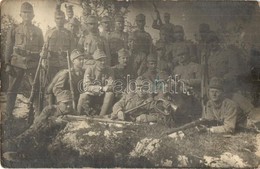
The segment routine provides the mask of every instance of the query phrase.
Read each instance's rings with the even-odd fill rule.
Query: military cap
[[[223,90],[224,85],[223,84],[223,79],[215,77],[212,77],[210,80],[209,84],[209,88],[211,88]]]
[[[64,12],[60,10],[56,10],[55,13],[55,18],[65,18],[65,16]]]
[[[126,56],[129,57],[130,53],[129,55],[129,51],[123,48],[119,50],[118,53],[118,57]]]
[[[26,2],[25,2],[23,3],[22,3],[20,12],[25,12],[26,11],[33,12],[33,7],[30,3]]]
[[[165,17],[170,17],[170,14],[166,12],[164,14]]]
[[[115,22],[124,22],[124,17],[122,16],[116,16],[115,18]]]
[[[157,58],[156,55],[155,55],[152,53],[150,53],[147,58],[147,61],[150,62],[157,62]]]
[[[199,25],[199,32],[210,32],[210,26],[208,24],[204,23],[203,23]]]
[[[79,25],[80,23],[78,19],[77,18],[74,18],[70,19],[69,23],[73,25]]]
[[[97,17],[93,15],[91,15],[86,18],[86,22],[84,22],[88,24],[91,23],[98,23]]]
[[[96,61],[97,60],[101,58],[106,58],[106,55],[103,50],[98,49],[94,52],[93,57]]]
[[[69,12],[73,11],[73,5],[65,5],[66,11]]]
[[[111,21],[110,17],[106,16],[104,16],[103,18],[102,16],[101,22],[111,22]]]
[[[139,14],[137,15],[135,20],[137,21],[141,21],[145,20],[145,15],[141,13],[142,14]]]
[[[71,56],[70,57],[72,61],[77,58],[81,56],[84,56],[84,53],[83,53],[77,49],[75,49],[71,52]]]
[[[58,94],[56,97],[58,103],[61,102],[65,102],[72,101],[72,95],[70,91],[69,90],[65,90],[59,93]]]
[[[174,32],[184,32],[184,30],[182,26],[181,25],[177,25],[175,26],[174,27]]]

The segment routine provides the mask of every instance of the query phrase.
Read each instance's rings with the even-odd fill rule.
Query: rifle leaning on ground
[[[63,117],[62,115],[62,120],[67,122],[76,121],[86,121],[84,120],[94,121],[106,123],[120,124],[127,125],[139,125],[138,123],[123,121],[114,120],[101,118],[92,117],[84,116],[67,115],[64,115]]]
[[[74,111],[76,109],[75,100],[74,91],[72,81],[72,75],[71,62],[69,54],[69,51],[65,52],[67,53],[67,60],[68,64],[69,76],[69,80],[70,90],[72,95],[73,107]]]
[[[35,75],[32,86],[32,88],[29,99],[28,106],[29,111],[28,114],[28,124],[31,125],[33,123],[34,119],[34,113],[33,102],[35,97],[36,91],[37,80],[38,81],[39,81],[40,69],[42,60],[43,60],[44,55],[41,55],[39,60]]]

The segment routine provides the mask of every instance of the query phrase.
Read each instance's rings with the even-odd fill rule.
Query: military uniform
[[[47,32],[45,36],[45,43],[43,47],[42,54],[45,55],[48,62],[48,80],[51,81],[52,79],[56,74],[58,72],[62,69],[66,69],[68,67],[67,56],[67,50],[70,53],[74,48],[75,50],[75,42],[72,33],[63,27],[61,28],[54,27],[48,31]],[[55,17],[60,17],[65,18],[64,12],[60,11],[56,11],[55,13]]]
[[[29,82],[32,83],[35,75],[36,68],[39,63],[39,56],[43,42],[43,35],[41,29],[37,27],[30,23],[22,23],[17,26],[12,28],[11,28],[7,35],[7,39],[5,53],[5,62],[11,70],[9,73],[9,84],[7,96],[7,105],[6,110],[7,116],[12,116],[12,112],[15,104],[17,94],[20,86],[25,74],[28,74]],[[33,8],[31,4],[24,2],[21,7],[21,12],[25,11],[29,11],[33,12]],[[40,110],[36,110],[37,113]]]
[[[90,65],[94,63],[93,55],[96,50],[99,49],[104,51],[107,56],[107,65],[111,66],[110,65],[111,60],[110,59],[110,53],[108,44],[107,40],[103,37],[101,37],[98,31],[97,29],[96,32],[90,32],[90,30],[86,36],[81,36],[78,43],[78,47],[77,48],[84,52],[86,55],[87,56],[86,61],[86,65]],[[97,18],[94,16],[89,16],[87,19],[87,24],[97,24]]]
[[[210,100],[207,102],[205,114],[203,114],[203,118],[210,120],[214,120],[218,121],[223,124],[219,126],[215,126],[209,129],[213,133],[220,133],[233,132],[235,129],[237,121],[238,112],[239,110],[237,104],[231,100],[226,98],[223,98],[219,104],[216,104],[214,101]],[[213,77],[210,81],[209,87],[212,88],[216,89],[223,90],[223,83],[221,79]]]
[[[111,33],[109,37],[109,45],[111,56],[111,65],[113,66],[117,64],[118,62],[118,57],[117,53],[120,49],[124,48],[127,49],[128,47],[128,33],[120,30],[116,30],[112,32]],[[115,20],[115,22],[122,22],[120,23],[124,24],[124,18],[122,17],[116,17]]]
[[[111,82],[114,78],[114,74],[112,70],[112,69],[107,67],[102,69],[95,64],[93,65],[89,65],[86,69],[84,74],[83,85],[84,92],[80,96],[77,110],[82,114],[88,114],[90,113],[91,105],[98,102],[98,103],[102,102],[101,112],[100,115],[105,115],[109,109],[111,105],[113,100],[113,96],[114,96],[111,87],[110,91],[103,91],[103,87],[107,86],[108,85],[112,87],[112,84],[105,84]],[[101,59],[102,58],[106,58],[106,56],[104,52],[99,50],[96,50],[93,56],[95,60]]]
[[[131,33],[131,37],[132,36],[134,41],[134,45],[133,50],[139,52],[144,52],[147,56],[153,49],[153,47],[151,35],[143,29],[137,29]],[[142,14],[140,14],[136,16],[136,21],[145,21],[145,16]]]
[[[74,115],[78,115],[75,111],[69,111],[69,113],[62,112],[58,105],[52,105],[44,108],[40,115],[35,119],[33,124],[30,127],[30,128],[25,131],[21,134],[15,138],[14,143],[17,147],[15,150],[16,152],[24,154],[35,157],[35,155],[38,156],[44,157],[45,155],[45,159],[48,152],[47,153],[47,148],[48,144],[50,144],[53,138],[56,137],[57,133],[63,129],[65,127],[66,123],[63,122],[58,120],[58,118],[64,115],[70,114]],[[57,101],[60,102],[68,102],[72,100],[71,94],[70,91],[64,91],[58,95]]]

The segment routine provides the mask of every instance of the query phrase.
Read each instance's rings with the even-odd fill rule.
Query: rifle
[[[134,111],[140,108],[145,106],[150,103],[154,101],[152,100],[147,102],[146,102],[140,105],[128,110],[123,113],[128,114],[132,114],[133,112]]]
[[[213,126],[214,125],[219,123],[215,120],[209,120],[204,118],[200,118],[200,119],[193,121],[177,128],[175,128],[169,131],[163,133],[162,135],[167,135],[180,131],[195,127],[199,125]]]
[[[207,97],[208,81],[209,81],[208,78],[208,67],[207,63],[208,55],[208,47],[206,47],[206,51],[202,52],[201,55],[202,74],[201,83],[201,98],[202,112],[204,116],[206,110],[204,109],[206,109]]]
[[[86,121],[84,120],[94,121],[106,123],[120,124],[127,125],[140,125],[137,123],[129,122],[125,121],[121,121],[115,120],[107,119],[92,117],[82,116],[68,115],[64,115],[63,117],[62,115],[62,120],[67,122],[74,121]]]
[[[29,99],[28,108],[29,109],[28,116],[28,124],[31,125],[33,123],[34,119],[34,112],[33,103],[35,95],[36,90],[35,90],[36,88],[37,80],[39,80],[40,70],[42,60],[44,56],[45,55],[41,55],[39,60],[35,75],[32,86],[32,88]]]
[[[155,11],[157,15],[157,18],[159,22],[159,25],[162,25],[163,24],[161,19],[160,16],[159,10],[158,10],[156,5],[154,0],[152,3]]]
[[[76,110],[75,99],[73,86],[72,81],[72,74],[71,70],[72,72],[71,65],[71,61],[69,55],[69,51],[65,52],[67,53],[67,59],[68,65],[69,75],[69,79],[70,89],[72,96],[73,105],[73,109]]]

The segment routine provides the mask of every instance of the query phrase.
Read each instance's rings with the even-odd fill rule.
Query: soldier
[[[77,115],[77,113],[73,110],[72,105],[72,97],[70,91],[63,91],[57,95],[57,105],[51,105],[44,108],[40,115],[36,118],[34,122],[30,127],[30,128],[25,131],[14,139],[10,140],[6,140],[4,143],[3,150],[7,155],[12,148],[16,155],[21,157],[26,156],[23,158],[32,158],[39,157],[46,159],[46,155],[48,158],[48,153],[47,148],[50,143],[54,137],[56,137],[57,133],[64,128],[66,123],[62,120],[62,116],[68,114]]]
[[[86,65],[92,65],[94,60],[93,59],[93,55],[96,50],[99,49],[105,52],[105,53],[107,57],[106,62],[107,62],[106,64],[110,66],[110,52],[108,47],[107,40],[103,37],[100,36],[98,26],[98,21],[96,16],[91,15],[90,17],[89,15],[86,21],[88,32],[88,34],[84,36],[81,37],[78,43],[78,49],[85,53],[88,57],[85,62]]]
[[[237,52],[232,50],[228,48],[224,49],[220,46],[218,37],[216,35],[212,35],[211,38],[210,44],[211,44],[211,50],[208,60],[208,72],[209,78],[215,77],[222,78],[223,78],[225,84],[224,86],[224,90],[226,93],[227,97],[237,103],[242,110],[244,114],[249,114],[251,110],[252,111],[254,107],[250,100],[243,96],[239,90],[239,86],[237,83],[237,77],[245,72],[244,65],[241,64],[240,59],[241,59]]]
[[[45,41],[41,54],[45,57],[42,63],[43,67],[48,70],[48,81],[50,82],[57,73],[58,72],[63,69],[66,69],[68,64],[67,59],[67,50],[69,54],[72,50],[76,49],[75,48],[75,42],[73,36],[70,31],[64,28],[65,19],[65,15],[63,11],[57,10],[55,13],[55,17],[56,27],[53,28],[46,32]]]
[[[157,43],[156,46],[156,52],[158,57],[157,62],[157,70],[161,75],[162,73],[163,77],[167,77],[171,75],[172,64],[171,63],[168,59],[167,50],[164,44],[162,43]]]
[[[76,49],[74,50],[73,50],[70,57],[73,65],[73,67],[70,71],[71,71],[71,79],[72,87],[74,95],[74,100],[76,106],[82,89],[82,82],[84,74],[83,68],[84,60],[84,54]],[[63,70],[56,75],[50,84],[48,88],[49,93],[52,92],[57,99],[57,97],[58,95],[65,90],[71,90],[70,84],[69,71],[68,69],[64,69],[66,70]]]
[[[73,5],[66,5],[65,3],[66,13],[67,17],[68,17],[67,21],[69,22],[73,17],[74,16]]]
[[[126,32],[124,32],[124,24],[125,24],[123,16],[116,16],[115,21],[115,31],[111,32],[109,40],[109,44],[111,55],[111,65],[113,66],[117,64],[118,62],[118,57],[117,52],[121,49],[123,48],[128,49],[128,33]]]
[[[235,131],[236,126],[238,111],[238,107],[236,103],[229,99],[224,97],[223,94],[223,83],[222,79],[214,77],[210,79],[209,88],[209,101],[207,102],[205,115],[204,113],[203,118],[210,120],[215,120],[223,124],[221,125],[212,127],[207,129],[209,132],[214,133],[230,133]]]
[[[170,14],[166,12],[165,14],[164,12],[164,22],[165,22],[164,24],[160,22],[160,18],[159,20],[160,15],[158,14],[157,13],[157,18],[153,21],[152,28],[156,29],[162,31],[160,30],[165,30],[167,35],[167,37],[169,37],[170,42],[174,42],[174,36],[173,38],[174,28],[174,24],[170,23]]]
[[[102,105],[101,110],[99,115],[102,116],[106,115],[110,109],[112,105],[113,97],[114,97],[113,90],[112,82],[114,78],[114,75],[112,69],[108,68],[105,63],[107,57],[103,51],[98,49],[93,55],[93,57],[95,60],[95,64],[88,67],[87,68],[84,75],[83,86],[84,92],[80,96],[78,105],[77,110],[78,110],[80,114],[85,114],[90,115],[92,114],[91,109],[92,109],[94,104],[96,103],[100,103]]]
[[[184,31],[182,26],[178,25],[177,24],[174,28],[174,42],[172,48],[172,54],[173,66],[176,66],[176,62],[174,62],[174,61],[176,57],[175,53],[179,48],[183,48],[188,47],[189,49],[189,56],[190,56],[192,61],[197,63],[200,61],[197,59],[196,52],[196,47],[191,41],[187,40],[184,39]]]
[[[144,28],[146,23],[146,19],[144,14],[138,14],[135,19],[137,26],[137,30],[136,30],[131,33],[133,37],[134,43],[133,41],[134,46],[133,49],[134,51],[143,52],[147,55],[153,50],[153,47],[151,35],[147,32],[146,32]]]
[[[172,48],[173,44],[170,40],[168,34],[167,36],[167,31],[165,29],[161,29],[160,32],[160,38],[157,42],[156,40],[155,46],[159,45],[160,46],[162,44],[165,46],[166,52],[167,57],[171,57],[172,53]]]
[[[9,85],[7,93],[7,102],[6,111],[7,119],[12,119],[13,117],[12,112],[14,108],[15,103],[18,91],[25,74],[27,74],[30,82],[33,81],[36,70],[39,60],[39,54],[41,50],[43,43],[43,35],[41,29],[32,24],[32,19],[33,21],[34,15],[33,7],[29,2],[24,2],[21,6],[20,15],[22,19],[22,23],[15,27],[11,28],[7,35],[7,39],[5,53],[6,72],[9,74]],[[37,109],[39,108],[35,106],[36,116],[40,110]],[[37,103],[34,104],[37,106]]]
[[[103,30],[100,35],[101,36],[105,38],[107,40],[108,40],[111,32],[111,21],[110,17],[106,16],[104,16],[103,18],[102,16],[101,22],[102,30]]]
[[[135,84],[136,90],[134,93],[128,93],[124,95],[123,96],[113,107],[113,113],[111,114],[111,118],[114,119],[124,120],[128,121],[145,122],[149,122],[156,121],[156,115],[150,112],[153,108],[153,100],[149,93],[148,89],[146,85],[144,85],[145,81],[142,77],[138,77]],[[126,112],[129,110],[138,106],[142,105],[143,104],[147,104],[142,107],[136,109],[131,112]]]
[[[80,23],[77,18],[73,18],[65,25],[67,25],[67,29],[71,32],[74,38],[75,43],[77,44],[79,40],[79,35]]]
[[[190,88],[191,86],[193,94],[195,94],[196,97],[199,98],[200,94],[201,73],[201,69],[200,65],[191,61],[189,57],[189,51],[187,47],[185,48],[179,49],[177,54],[178,60],[178,65],[174,68],[173,73],[175,75],[179,75],[177,76],[181,79],[179,80],[184,83],[184,87],[188,87],[186,89]]]

